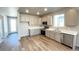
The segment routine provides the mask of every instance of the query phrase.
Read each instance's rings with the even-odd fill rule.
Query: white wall
[[[2,24],[3,20],[2,22],[3,18],[0,14],[0,41],[2,37],[3,39],[3,27],[2,29],[3,22]]]
[[[3,16],[4,26],[4,36],[5,38],[8,34],[8,25],[7,20],[7,16],[15,16],[16,18],[17,14],[17,9],[19,8],[9,7],[0,7],[0,15]]]
[[[8,26],[5,24],[7,24],[7,20],[8,10],[5,8],[1,7],[0,10],[0,15],[3,16],[4,26],[4,36],[5,38],[8,34]]]
[[[4,16],[4,36],[5,38],[8,34],[8,27],[7,18],[8,17]]]

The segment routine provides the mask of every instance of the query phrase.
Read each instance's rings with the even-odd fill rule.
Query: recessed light
[[[29,10],[26,10],[26,13],[29,13]]]
[[[38,15],[41,13],[37,12],[37,16]]]
[[[44,11],[47,11],[49,9],[45,8],[44,7]]]

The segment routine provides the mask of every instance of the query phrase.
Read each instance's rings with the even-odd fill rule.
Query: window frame
[[[53,27],[57,27],[61,28],[65,27],[65,14],[64,13],[60,13],[62,14],[57,14],[53,15]],[[54,26],[54,16],[57,15],[62,15],[63,14],[64,16],[64,26]]]

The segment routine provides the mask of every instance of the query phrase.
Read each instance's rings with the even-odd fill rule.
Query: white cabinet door
[[[47,31],[46,29],[46,34],[45,34],[48,38],[50,36],[49,33],[48,29]]]
[[[40,29],[30,29],[30,36],[37,35],[41,34],[40,33]]]
[[[30,15],[26,15],[25,17],[25,21],[29,22],[30,20]]]
[[[54,31],[50,31],[50,38],[55,40],[54,34],[56,33]]]
[[[36,24],[38,26],[42,25],[41,18],[39,17],[37,17]]]
[[[28,28],[28,23],[20,23],[20,37],[24,36],[28,36],[29,35]]]
[[[44,16],[40,19],[42,19],[42,22],[46,22],[47,20],[47,16]]]
[[[35,16],[24,14],[20,14],[20,21],[25,22],[29,22],[31,26],[37,26],[41,25],[41,18],[37,16]]]
[[[41,24],[41,21],[40,17],[34,16],[30,16],[30,25],[33,26],[37,26]]]
[[[79,47],[79,33],[77,36],[77,47]]]
[[[39,22],[39,18],[38,17],[34,17],[34,25],[37,26]]]
[[[29,22],[30,20],[30,15],[22,14],[20,14],[20,21],[22,21],[25,22],[23,21]]]
[[[60,37],[60,33],[59,32],[55,32],[55,39],[57,42],[61,42]]]
[[[60,37],[60,33],[59,32],[51,31],[46,30],[46,36],[50,38],[59,42],[61,42]]]
[[[77,21],[78,23],[77,19],[78,21],[77,16],[77,11],[74,9],[70,9],[66,11],[65,14],[65,22],[67,26],[76,26],[78,24]]]
[[[53,23],[53,21],[51,20],[53,20],[52,17],[53,16],[47,16],[47,23],[48,25],[52,25]]]
[[[24,14],[20,14],[20,21],[26,21],[26,15]]]
[[[46,30],[46,36],[52,39],[54,39],[54,33],[55,35],[54,31],[52,31]]]
[[[34,22],[34,20],[32,16],[30,16],[30,25],[33,26]]]

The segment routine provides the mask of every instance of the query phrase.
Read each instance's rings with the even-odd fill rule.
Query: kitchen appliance
[[[42,22],[42,24],[44,27],[45,28],[41,29],[41,34],[44,35],[45,35],[45,30],[50,27],[47,25],[47,22]]]
[[[74,36],[69,34],[62,33],[62,37],[61,40],[62,44],[64,44],[70,47],[73,47],[73,40]]]
[[[46,20],[45,22],[42,22],[42,25],[47,25],[47,24]]]

